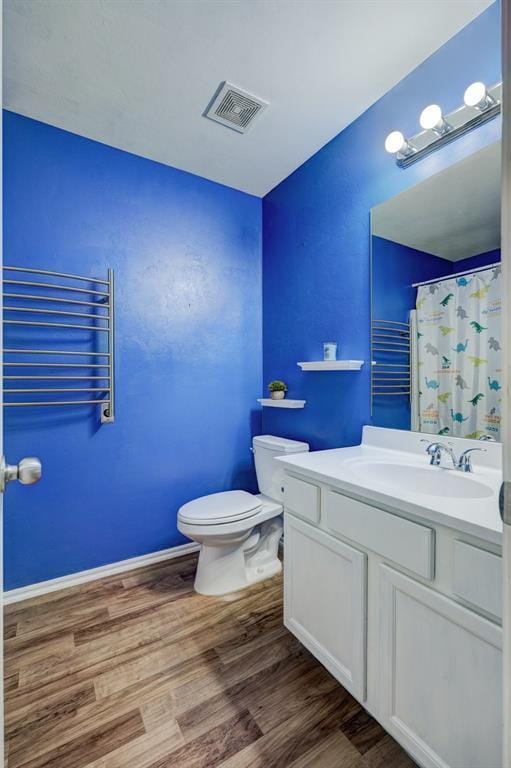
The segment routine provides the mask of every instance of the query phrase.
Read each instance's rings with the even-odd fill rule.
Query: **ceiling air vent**
[[[241,133],[245,133],[257,118],[269,104],[250,93],[244,91],[231,83],[225,81],[219,87],[204,115],[209,118]]]

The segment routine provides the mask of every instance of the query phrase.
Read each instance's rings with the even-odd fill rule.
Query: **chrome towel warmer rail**
[[[113,269],[108,270],[107,279],[25,267],[3,266],[3,313],[4,337],[9,336],[9,346],[4,347],[4,407],[67,406],[100,405],[100,423],[113,423],[115,416],[114,277]],[[11,340],[12,333],[21,328],[25,338],[30,334],[30,347]],[[52,334],[52,348],[39,347],[40,334],[43,329]],[[16,399],[21,395],[37,395],[44,397]],[[65,349],[70,342],[77,345],[79,349]],[[87,340],[93,349],[80,349]],[[21,275],[34,276],[34,279],[17,279]],[[56,394],[67,398],[53,399]],[[85,399],[84,393],[93,396]],[[70,332],[76,334],[71,340]]]
[[[371,392],[372,398],[379,396],[405,396],[410,397],[411,390],[410,341],[410,323],[387,320],[373,320],[371,324]]]

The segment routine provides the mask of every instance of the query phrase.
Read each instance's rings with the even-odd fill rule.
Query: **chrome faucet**
[[[478,448],[472,448],[464,451],[460,456],[456,467],[459,471],[466,472],[473,472],[471,458],[470,454],[474,451],[479,451],[486,452],[486,449]]]
[[[475,451],[487,452],[485,448],[469,448],[462,453],[458,459],[452,449],[446,444],[439,442],[432,442],[427,446],[426,451],[430,458],[430,465],[435,466],[441,466],[442,460],[442,453],[446,452],[452,461],[453,467],[455,470],[463,472],[472,472],[471,453]],[[423,439],[422,442],[428,442],[428,439]]]
[[[446,452],[452,460],[453,468],[457,469],[457,462],[455,454],[451,448],[443,443],[439,442],[432,442],[427,446],[426,451],[430,458],[430,465],[435,466],[441,466],[442,458],[442,452]],[[425,438],[422,442],[428,442]]]

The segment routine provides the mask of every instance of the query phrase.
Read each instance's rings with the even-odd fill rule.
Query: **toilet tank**
[[[256,472],[259,489],[262,494],[276,501],[282,501],[282,484],[284,469],[273,458],[280,456],[305,452],[309,452],[309,443],[268,435],[261,435],[253,438],[253,448]]]

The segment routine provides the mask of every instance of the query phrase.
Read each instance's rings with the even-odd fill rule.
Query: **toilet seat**
[[[216,493],[201,497],[189,502],[181,507],[178,514],[179,520],[186,524],[203,526],[237,522],[248,519],[260,512],[263,503],[259,497],[245,491],[238,490]]]

